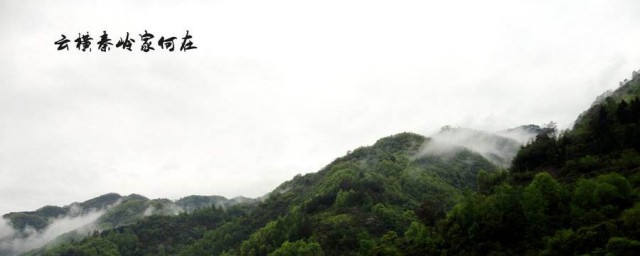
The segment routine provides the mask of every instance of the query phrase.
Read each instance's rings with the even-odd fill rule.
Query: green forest
[[[559,131],[552,123],[541,129],[534,139],[519,149],[509,168],[501,168],[481,155],[465,148],[460,148],[447,155],[421,155],[422,146],[429,143],[430,138],[411,133],[403,133],[380,139],[371,146],[358,148],[335,160],[317,172],[297,176],[283,183],[262,199],[231,203],[219,203],[176,214],[139,215],[140,210],[155,204],[155,209],[164,209],[168,204],[138,196],[109,195],[101,199],[112,203],[120,199],[119,211],[112,211],[101,219],[102,227],[86,235],[71,235],[25,255],[269,255],[458,255],[638,255],[640,248],[640,79],[636,77],[616,90],[600,98],[576,120],[572,129]],[[46,216],[69,209],[48,207],[30,214],[18,213],[8,216],[16,227],[46,225]],[[192,198],[185,199],[184,204],[207,200],[226,202],[224,198]]]

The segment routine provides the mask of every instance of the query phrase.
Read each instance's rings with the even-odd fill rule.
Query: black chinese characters
[[[92,51],[92,41],[95,40],[91,37],[89,31],[85,34],[78,33],[78,37],[74,40],[77,49],[83,52]],[[156,50],[153,46],[155,36],[151,32],[150,34],[146,29],[143,34],[138,34],[140,37],[140,51],[145,52],[155,51]],[[179,37],[172,36],[168,37],[162,36],[157,41],[157,45],[160,46],[160,50],[165,50],[171,52],[175,50],[175,41]],[[104,52],[111,51],[113,44],[105,29],[96,44],[99,52]],[[132,39],[127,31],[125,37],[120,37],[119,41],[115,44],[115,49],[120,48],[124,50],[132,51],[132,48],[136,41],[133,37]],[[190,50],[197,49],[192,40],[193,37],[187,29],[185,35],[182,39],[179,51],[185,52]],[[60,51],[64,49],[69,50],[69,45],[70,41],[63,33],[60,39],[53,43],[57,46],[57,50]]]

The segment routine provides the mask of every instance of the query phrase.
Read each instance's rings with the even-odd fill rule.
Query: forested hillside
[[[126,196],[110,193],[79,203],[73,203],[64,207],[52,206],[45,206],[35,211],[23,212],[13,212],[4,215],[0,222],[0,255],[12,255],[40,247],[50,242],[54,244],[64,243],[81,239],[94,232],[134,224],[143,219],[152,216],[173,216],[183,212],[190,213],[200,209],[205,209],[215,207],[223,209],[240,204],[251,208],[258,200],[239,197],[230,199],[219,196],[188,196],[180,199],[175,202],[167,199],[149,199],[141,195],[133,194]]]
[[[51,246],[46,252],[39,250],[31,253],[53,255],[160,255],[164,254],[181,255],[265,255],[269,254],[280,255],[302,254],[319,255],[350,255],[383,253],[397,248],[388,243],[400,238],[410,229],[416,232],[423,227],[421,223],[433,223],[444,216],[463,196],[463,191],[476,189],[478,174],[498,173],[497,167],[479,154],[459,146],[442,154],[422,153],[423,146],[429,144],[429,139],[416,134],[404,133],[382,139],[369,147],[361,147],[334,161],[318,172],[297,176],[281,185],[268,195],[264,201],[256,206],[240,205],[224,208],[212,207],[174,216],[150,216],[134,224],[106,230],[83,240]]]
[[[508,159],[513,140],[502,138],[498,140],[472,131],[470,136],[458,136],[462,130],[443,130],[442,134],[456,134],[456,141],[479,143],[489,140],[501,150],[486,150],[482,155],[477,145],[465,147],[455,143],[442,146],[443,139],[425,137],[410,133],[403,133],[381,139],[371,146],[358,148],[337,159],[318,172],[300,175],[282,184],[256,204],[215,205],[173,215],[153,215],[117,225],[104,227],[87,238],[53,244],[27,253],[34,255],[636,255],[640,248],[640,101],[640,78],[636,77],[616,90],[601,97],[577,119],[573,128],[558,132],[553,124],[542,128],[530,126],[538,135],[519,149],[508,170],[501,170],[498,165]],[[41,212],[54,212],[53,208]],[[187,198],[197,201],[203,198]]]
[[[640,202],[638,197],[640,190],[640,103],[640,78],[634,73],[634,79],[621,85],[616,91],[605,93],[585,112],[579,117],[572,129],[559,132],[554,129],[548,129],[519,151],[507,176],[491,175],[480,177],[478,190],[474,193],[466,195],[464,200],[434,226],[427,228],[433,230],[420,241],[434,241],[420,248],[433,248],[434,252],[450,255],[636,255],[640,250]]]

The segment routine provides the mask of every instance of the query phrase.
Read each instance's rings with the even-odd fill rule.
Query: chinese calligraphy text
[[[154,42],[161,48],[157,49],[172,52],[175,50],[175,45],[174,40],[179,39],[174,36],[168,37],[162,36],[156,41],[152,40],[156,37],[154,35],[145,30],[143,34],[139,34],[141,46],[140,47],[140,51],[145,52],[155,51]],[[95,40],[91,37],[89,31],[84,34],[78,33],[78,37],[73,41],[76,43],[75,48],[83,52],[92,51],[92,41]],[[106,31],[103,31],[103,33],[100,37],[98,42],[96,42],[96,47],[99,52],[106,52],[111,50],[113,44]],[[124,50],[132,51],[132,48],[136,42],[136,40],[130,36],[128,31],[123,39],[121,36],[115,45],[116,49],[120,48]],[[181,44],[179,50],[185,52],[189,50],[197,49],[197,48],[192,41],[193,36],[189,34],[188,29],[180,42]],[[63,33],[60,39],[54,42],[58,51],[65,50],[69,51],[69,43],[71,42]]]

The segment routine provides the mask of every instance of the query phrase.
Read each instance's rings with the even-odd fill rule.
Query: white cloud
[[[105,211],[92,211],[90,212],[76,216],[65,216],[50,220],[50,224],[45,229],[38,231],[31,227],[27,226],[24,231],[18,231],[13,228],[7,219],[0,219],[0,252],[11,252],[15,254],[24,252],[38,248],[52,241],[59,236],[68,232],[75,230],[79,230],[80,234],[85,234],[94,230],[91,224],[97,220]]]

